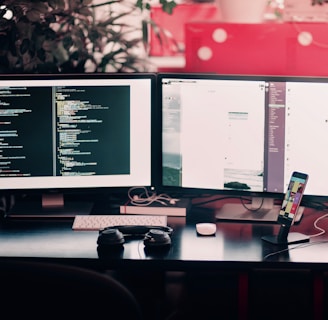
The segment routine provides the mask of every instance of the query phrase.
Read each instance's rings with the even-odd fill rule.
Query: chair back
[[[31,260],[5,258],[0,260],[0,287],[2,292],[1,307],[2,314],[7,314],[10,319],[60,319],[72,317],[72,319],[84,318],[96,319],[100,316],[104,319],[117,319],[142,320],[141,307],[133,294],[121,283],[109,275],[94,270],[56,263]]]

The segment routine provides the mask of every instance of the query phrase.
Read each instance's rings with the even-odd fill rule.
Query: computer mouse
[[[196,226],[196,230],[199,235],[207,236],[214,235],[216,232],[216,224],[214,223],[197,223]]]

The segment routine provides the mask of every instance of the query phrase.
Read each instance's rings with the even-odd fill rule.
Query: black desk
[[[213,221],[212,217],[202,212],[193,212],[186,219],[182,218],[169,219],[169,225],[173,227],[172,245],[168,251],[163,253],[145,253],[142,239],[125,242],[123,254],[99,258],[96,243],[99,233],[95,231],[72,231],[72,220],[48,220],[4,221],[0,228],[0,258],[39,259],[72,264],[100,270],[117,270],[132,276],[143,273],[144,277],[135,287],[145,286],[149,296],[145,299],[151,318],[158,297],[164,295],[163,290],[154,294],[154,288],[165,284],[166,278],[162,275],[171,272],[184,272],[188,294],[188,308],[195,305],[212,307],[211,317],[220,305],[219,313],[225,319],[262,319],[265,311],[267,319],[276,319],[282,311],[274,312],[278,297],[284,294],[291,307],[290,313],[285,310],[285,315],[300,319],[323,319],[328,313],[324,309],[328,295],[328,289],[323,289],[328,280],[328,241],[328,234],[311,239],[310,243],[289,246],[289,250],[265,258],[268,254],[277,252],[280,248],[262,241],[261,236],[278,232],[279,225],[270,224],[227,222],[217,222],[217,234],[213,237],[201,237],[196,234],[195,223],[202,221]],[[304,218],[299,225],[293,226],[291,230],[310,235],[319,232],[312,226],[315,219],[324,213],[306,209]],[[321,221],[320,226],[328,230],[328,218]],[[285,283],[287,288],[281,288]],[[290,296],[295,297],[294,301]]]
[[[143,267],[158,268],[166,270],[185,270],[195,268],[216,269],[222,267],[238,265],[238,267],[271,266],[277,263],[280,267],[305,268],[328,268],[328,234],[311,239],[310,243],[291,245],[288,250],[266,258],[267,255],[283,249],[262,241],[261,236],[278,232],[278,225],[270,224],[227,222],[217,222],[217,232],[215,237],[205,237],[197,236],[195,229],[195,223],[200,220],[196,217],[185,222],[184,218],[174,218],[174,222],[169,223],[174,229],[172,236],[172,246],[167,252],[146,254],[142,240],[127,241],[124,245],[124,250],[122,254],[99,259],[96,242],[99,233],[95,231],[72,231],[72,219],[64,220],[21,220],[5,221],[0,228],[0,257],[24,257],[75,261],[79,264],[83,264],[83,260],[89,264],[102,265],[111,268],[135,265],[142,265]],[[313,226],[314,220],[324,213],[309,210],[299,226],[293,226],[291,230],[301,232],[305,234],[314,234],[318,232]],[[328,218],[321,222],[321,226],[328,228]]]

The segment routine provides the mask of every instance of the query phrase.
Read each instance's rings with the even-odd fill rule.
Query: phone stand
[[[278,235],[263,236],[261,240],[277,245],[284,245],[302,243],[310,241],[310,237],[301,233],[295,232],[289,232],[290,228],[291,227],[283,224],[282,224],[279,231]]]

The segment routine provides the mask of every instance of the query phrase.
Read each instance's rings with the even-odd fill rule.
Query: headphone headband
[[[106,230],[111,229],[115,229],[119,230],[122,234],[126,235],[135,236],[143,236],[151,230],[154,229],[163,231],[170,235],[172,234],[173,230],[171,227],[165,226],[156,226],[136,225],[122,225],[120,226],[111,226],[100,230],[99,233],[101,233]]]

